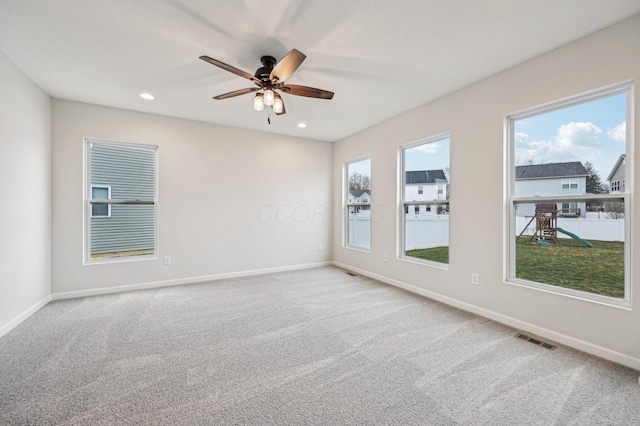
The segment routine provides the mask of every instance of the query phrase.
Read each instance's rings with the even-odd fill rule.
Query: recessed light
[[[298,124],[297,127],[302,128],[306,128],[307,126],[306,124],[301,122],[301,123]]]
[[[154,98],[154,96],[148,93],[142,93],[141,92],[140,97],[147,100],[153,100]]]

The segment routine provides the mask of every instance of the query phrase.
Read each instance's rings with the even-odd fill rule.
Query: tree
[[[604,211],[608,213],[611,218],[616,219],[620,218],[624,218],[624,203],[616,201],[609,202],[604,202]]]
[[[349,178],[349,190],[370,190],[371,186],[370,177],[366,175],[360,173],[354,172],[356,173],[351,174]]]
[[[603,184],[596,169],[594,167],[590,162],[587,162],[583,165],[588,173],[586,180],[586,193],[593,194],[603,194],[608,192],[608,188]],[[588,202],[586,206],[587,211],[599,211],[603,210],[604,205],[600,202]]]
[[[600,179],[598,172],[590,162],[587,162],[583,165],[588,173],[586,180],[586,193],[593,194],[602,194],[607,193],[607,189]]]

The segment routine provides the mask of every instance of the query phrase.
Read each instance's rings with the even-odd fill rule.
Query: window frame
[[[83,264],[87,265],[148,260],[157,260],[159,247],[158,232],[159,215],[158,210],[158,196],[159,192],[158,183],[159,174],[158,170],[159,158],[158,153],[159,149],[158,145],[85,137],[83,142],[84,174],[83,185],[84,189],[83,238],[84,245],[83,250]],[[99,144],[154,151],[154,189],[153,200],[111,200],[111,185],[109,185],[109,200],[93,200],[92,195],[92,187],[103,187],[108,185],[91,184],[91,147],[94,143]],[[91,218],[104,218],[105,216],[92,217],[92,208],[93,204],[107,204],[109,208],[109,217],[111,217],[111,206],[116,204],[123,205],[154,205],[154,253],[146,254],[95,258],[91,258]]]
[[[633,192],[626,189],[622,192],[602,194],[515,197],[514,193],[515,187],[515,139],[514,122],[520,120],[626,93],[626,127],[625,158],[630,162],[625,169],[626,188],[633,188],[634,129],[633,110],[635,85],[633,81],[626,81],[566,98],[506,115],[504,120],[505,162],[504,172],[505,182],[505,234],[504,283],[539,290],[549,293],[623,309],[631,309],[633,298],[631,288],[633,268],[633,252],[632,215],[628,210],[633,208]],[[600,202],[623,202],[625,206],[624,257],[624,298],[619,298],[542,283],[527,280],[515,277],[516,246],[515,241],[517,234],[515,227],[517,205],[531,203],[585,203]]]
[[[419,207],[421,204],[427,206],[426,212],[431,212],[432,207],[436,207],[436,211],[441,206],[450,206],[450,199],[440,200],[441,199],[418,201],[405,201],[406,177],[406,166],[405,151],[420,146],[445,140],[449,140],[449,168],[451,165],[451,136],[449,132],[443,133],[420,139],[406,144],[400,145],[398,151],[398,166],[399,170],[398,189],[398,230],[399,234],[397,238],[397,258],[404,261],[428,266],[440,269],[449,270],[449,263],[443,263],[430,260],[422,259],[406,255],[405,247],[406,245],[406,224],[405,211],[410,211],[410,206],[414,206]],[[449,233],[451,228],[449,212],[449,218]],[[448,247],[450,248],[450,237],[449,235]],[[445,185],[444,193],[448,192]],[[446,183],[450,186],[450,180]]]
[[[373,168],[373,164],[371,155],[366,155],[350,160],[343,162],[343,192],[344,190],[343,202],[344,206],[343,211],[343,247],[346,248],[369,253],[371,251],[372,239],[372,209],[371,200],[366,203],[350,201],[349,178],[349,165],[369,160],[372,170]],[[350,207],[368,207],[371,214],[369,224],[369,247],[355,245],[353,244],[349,244],[349,223]],[[370,192],[372,191],[373,183],[372,172],[369,177],[371,187]]]

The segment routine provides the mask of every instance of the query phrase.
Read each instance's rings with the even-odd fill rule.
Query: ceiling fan
[[[258,92],[254,98],[254,110],[262,111],[265,105],[271,107],[276,115],[284,115],[286,111],[282,98],[278,91],[292,95],[323,99],[333,99],[333,92],[306,86],[286,84],[286,80],[292,75],[307,57],[301,52],[294,48],[278,62],[273,56],[261,56],[262,67],[252,75],[244,71],[207,56],[200,56],[200,59],[253,82],[257,87],[241,89],[213,97],[213,99],[221,100],[241,95]]]

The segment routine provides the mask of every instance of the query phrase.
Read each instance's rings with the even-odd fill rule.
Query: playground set
[[[582,239],[576,235],[557,226],[557,214],[558,212],[556,204],[536,204],[535,214],[520,233],[516,239],[517,240],[522,236],[532,222],[536,220],[536,228],[534,233],[529,239],[528,243],[535,244],[561,246],[558,236],[558,232],[567,235],[585,246],[589,248],[594,247],[591,243]]]

